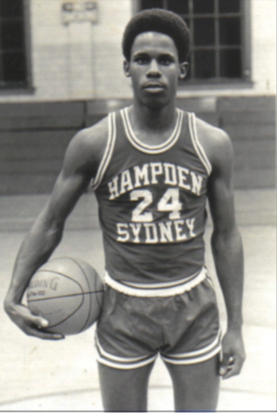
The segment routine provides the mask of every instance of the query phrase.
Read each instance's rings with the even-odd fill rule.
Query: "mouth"
[[[144,85],[143,89],[147,91],[147,92],[154,93],[159,93],[163,91],[164,91],[165,87],[160,83],[154,82],[150,82],[145,85]]]

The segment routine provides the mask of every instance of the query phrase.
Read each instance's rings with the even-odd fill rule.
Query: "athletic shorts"
[[[123,285],[108,277],[106,281],[114,286],[106,285],[103,308],[97,326],[95,338],[98,355],[98,362],[111,367],[121,369],[133,369],[152,363],[159,353],[165,363],[185,365],[203,362],[213,357],[221,351],[221,336],[219,322],[219,317],[214,288],[205,268],[199,273],[192,276],[187,279],[165,285],[158,284],[149,286],[135,285]],[[119,289],[125,291],[120,293]]]

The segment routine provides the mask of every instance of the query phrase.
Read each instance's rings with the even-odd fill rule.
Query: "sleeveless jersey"
[[[102,230],[107,273],[119,282],[150,283],[163,283],[184,279],[199,271],[204,264],[204,243],[203,236],[206,218],[207,179],[211,171],[211,165],[202,147],[198,141],[194,114],[177,109],[177,119],[175,127],[170,137],[160,145],[150,146],[140,141],[135,135],[129,120],[128,108],[108,115],[109,134],[105,152],[92,185],[99,203],[99,219]]]

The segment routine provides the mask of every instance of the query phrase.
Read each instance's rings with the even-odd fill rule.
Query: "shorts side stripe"
[[[148,356],[137,357],[133,358],[125,358],[116,356],[109,353],[104,350],[99,341],[97,334],[96,333],[95,338],[96,346],[98,351],[100,355],[111,360],[118,362],[124,362],[128,363],[137,362],[143,360]]]
[[[221,351],[221,345],[218,345],[214,350],[205,355],[188,359],[180,359],[176,360],[171,358],[165,357],[162,354],[161,357],[166,363],[172,364],[187,365],[191,364],[195,364],[206,361],[213,357]]]
[[[161,354],[162,359],[167,363],[178,364],[190,364],[199,363],[203,361],[208,360],[214,356],[221,351],[221,331],[219,331],[217,336],[215,340],[211,343],[205,347],[194,351],[190,351],[186,353],[180,354],[169,354],[165,356]]]
[[[211,350],[212,350],[220,344],[221,332],[219,332],[215,340],[207,346],[201,349],[185,353],[171,356],[173,358],[192,358],[198,356],[199,356],[208,352]]]
[[[215,340],[207,346],[201,349],[181,354],[169,355],[165,356],[161,354],[162,359],[166,362],[174,364],[192,364],[201,362],[209,359],[221,351],[221,332],[219,332]]]
[[[113,355],[105,351],[100,343],[96,333],[95,335],[95,340],[97,352],[97,356],[96,358],[99,363],[106,365],[110,367],[122,369],[131,369],[141,367],[148,364],[152,363],[156,358],[158,354],[148,356],[144,356],[132,358],[126,357],[126,358]]]
[[[118,363],[110,361],[109,360],[102,357],[98,354],[98,356],[96,356],[96,360],[100,363],[110,367],[119,369],[124,370],[137,368],[142,367],[155,361],[157,355],[151,357],[146,359],[143,361],[135,363]]]

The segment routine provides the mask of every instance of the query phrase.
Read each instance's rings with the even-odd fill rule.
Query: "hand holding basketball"
[[[49,321],[47,328],[48,332],[66,335],[77,334],[87,329],[98,319],[102,306],[104,287],[100,277],[94,269],[87,263],[83,261],[65,257],[66,258],[59,258],[49,261],[39,268],[30,281],[27,291],[27,296],[28,306],[33,314]]]
[[[37,337],[43,339],[49,339],[56,340],[64,338],[64,335],[77,334],[89,328],[98,318],[101,310],[103,297],[104,287],[100,277],[97,273],[90,265],[83,261],[70,258],[58,258],[47,262],[42,266],[38,270],[31,279],[27,291],[27,297],[28,307],[22,304],[6,300],[5,303],[5,309],[12,321],[24,332],[28,335]]]
[[[5,303],[5,309],[7,313],[13,322],[26,334],[30,336],[34,336],[42,339],[59,340],[65,337],[61,334],[55,333],[51,333],[43,329],[48,326],[48,321],[42,317],[33,315],[29,309],[29,308],[23,305],[14,303]]]

